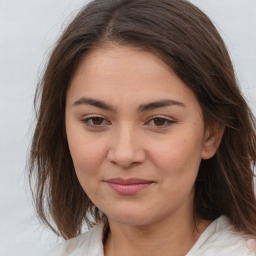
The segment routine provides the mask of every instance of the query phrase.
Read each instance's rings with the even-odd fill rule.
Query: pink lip
[[[114,179],[110,179],[105,181],[109,186],[117,192],[121,194],[124,194],[129,195],[134,194],[140,191],[154,183],[155,182],[151,181],[136,178],[126,179],[116,178]]]

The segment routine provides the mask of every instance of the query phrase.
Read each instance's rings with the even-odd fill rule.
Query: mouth
[[[144,189],[150,186],[156,182],[142,179],[135,178],[127,179],[117,178],[113,178],[115,179],[110,179],[105,181],[113,190],[120,194],[126,195],[130,195],[135,194]]]

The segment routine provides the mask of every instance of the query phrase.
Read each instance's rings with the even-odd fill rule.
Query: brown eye
[[[162,118],[154,118],[153,121],[155,126],[162,126],[166,124],[167,120]]]
[[[91,120],[92,125],[99,126],[97,125],[102,125],[102,124],[104,120],[104,118],[98,117],[92,117]]]
[[[153,118],[147,122],[147,124],[153,127],[158,128],[166,128],[172,125],[172,124],[176,122],[176,121],[165,118],[160,117],[156,117],[154,118]]]
[[[93,116],[86,118],[80,121],[83,123],[87,126],[91,128],[103,128],[111,124],[110,123],[110,122],[104,118],[99,116]]]

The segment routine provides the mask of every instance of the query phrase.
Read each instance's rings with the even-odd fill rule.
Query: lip
[[[120,194],[129,195],[135,194],[144,189],[155,183],[156,182],[152,181],[136,178],[125,179],[119,178],[113,178],[115,179],[110,179],[105,181],[113,190]]]

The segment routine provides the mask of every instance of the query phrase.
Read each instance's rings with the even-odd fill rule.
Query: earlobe
[[[223,135],[225,129],[224,126],[217,123],[210,123],[206,128],[205,132],[203,148],[202,151],[201,158],[205,160],[209,159],[214,156],[221,142]]]

